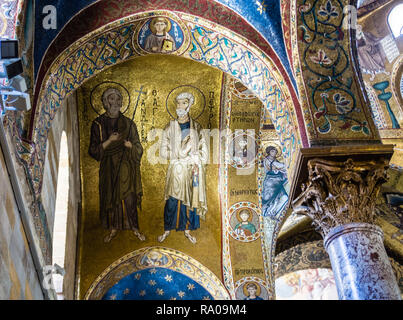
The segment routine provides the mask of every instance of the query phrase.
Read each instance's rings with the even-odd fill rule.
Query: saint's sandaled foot
[[[170,231],[165,231],[164,234],[161,235],[157,238],[159,242],[163,242],[167,237],[170,233]]]
[[[104,241],[105,243],[109,243],[112,239],[113,238],[116,236],[117,232],[117,230],[116,229],[112,229],[108,235],[106,237],[105,235]]]
[[[145,239],[146,239],[144,235],[139,232],[139,230],[133,230],[134,235],[141,241],[145,241]]]
[[[197,242],[195,237],[191,235],[189,230],[186,230],[184,233],[186,238],[191,242],[191,243],[196,244],[196,242]]]

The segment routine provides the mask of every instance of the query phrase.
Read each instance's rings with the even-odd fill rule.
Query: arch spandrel
[[[299,90],[302,99],[301,103],[311,145],[332,145],[370,143],[380,143],[379,135],[371,116],[368,102],[363,94],[363,85],[357,74],[358,67],[354,57],[355,46],[354,19],[354,10],[349,1],[333,0],[308,0],[298,1],[290,1],[291,21],[291,35],[292,59]],[[352,24],[347,28],[348,20]]]

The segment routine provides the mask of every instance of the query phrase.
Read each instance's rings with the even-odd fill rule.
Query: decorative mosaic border
[[[222,272],[225,286],[234,300],[235,298],[235,291],[232,265],[231,261],[229,228],[231,228],[228,213],[228,176],[228,162],[223,158],[220,162],[219,188],[220,188],[221,213],[222,221]],[[231,103],[231,96],[232,92],[228,88],[232,80],[230,76],[226,75],[224,77],[224,91],[223,91],[221,107],[222,120],[220,124],[220,130],[229,129],[230,125],[231,111],[232,104]],[[220,146],[220,153],[222,157],[228,154],[228,141],[225,140]]]

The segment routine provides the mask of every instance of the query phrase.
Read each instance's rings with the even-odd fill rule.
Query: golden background
[[[206,104],[210,103],[209,98],[214,92],[214,109],[209,109],[207,104],[203,113],[197,121],[206,129],[210,116],[212,128],[219,128],[219,110],[223,73],[220,71],[193,61],[173,56],[151,55],[142,57],[114,66],[91,79],[78,89],[77,99],[80,134],[80,155],[82,190],[82,206],[81,225],[79,237],[78,288],[79,298],[83,298],[88,288],[98,275],[113,262],[124,255],[141,248],[152,246],[162,246],[176,249],[196,259],[222,280],[221,269],[221,224],[218,188],[218,164],[208,164],[206,172],[208,209],[205,221],[201,220],[201,228],[192,232],[197,239],[195,246],[185,238],[183,232],[172,232],[162,244],[157,241],[157,236],[163,233],[164,188],[167,164],[150,164],[147,160],[147,150],[157,142],[142,142],[144,150],[141,167],[143,194],[142,210],[138,212],[140,230],[146,237],[146,241],[140,242],[131,231],[120,231],[110,243],[106,244],[102,241],[107,232],[102,228],[99,217],[98,173],[100,164],[88,155],[91,122],[98,116],[90,105],[91,90],[103,81],[115,81],[126,87],[131,97],[131,104],[126,116],[131,118],[138,95],[137,91],[142,85],[148,96],[143,95],[139,103],[134,120],[141,138],[147,135],[153,125],[157,128],[164,128],[171,119],[165,107],[166,98],[171,90],[181,85],[192,85],[201,90],[206,98]],[[142,116],[146,119],[143,135],[140,122]],[[213,143],[210,143],[211,159],[213,152]],[[200,109],[200,104],[197,100],[194,107]],[[156,96],[156,107],[154,98],[153,91]],[[143,115],[141,111],[143,98]],[[155,107],[154,114],[153,124],[153,107]]]

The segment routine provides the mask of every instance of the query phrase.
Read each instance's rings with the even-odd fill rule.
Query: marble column
[[[302,193],[291,203],[295,212],[309,216],[324,239],[324,244],[330,258],[340,300],[401,300],[400,291],[394,274],[384,247],[382,230],[374,224],[375,218],[375,201],[381,186],[387,179],[388,160],[374,161],[355,161],[351,159],[341,162],[318,159],[311,159],[307,164],[309,174],[308,181],[301,187]]]
[[[383,244],[383,231],[377,226],[364,223],[351,223],[332,228],[324,240],[325,247],[329,255],[338,291],[339,299],[344,300],[400,300],[400,291],[398,286],[390,263]]]

